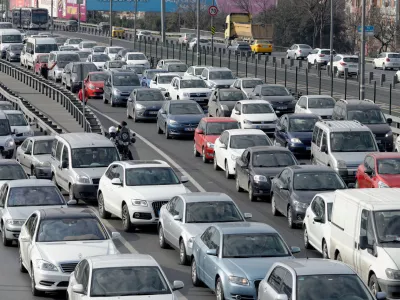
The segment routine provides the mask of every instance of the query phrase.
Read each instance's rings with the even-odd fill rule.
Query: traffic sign
[[[209,14],[209,15],[214,16],[216,16],[218,13],[218,8],[215,6],[210,6],[208,10]]]
[[[214,35],[215,33],[215,26],[212,26],[211,29],[211,34]]]
[[[366,26],[365,27],[365,34],[368,36],[373,36],[374,34],[374,26],[368,25]],[[357,29],[358,33],[362,34],[362,26],[358,26]]]

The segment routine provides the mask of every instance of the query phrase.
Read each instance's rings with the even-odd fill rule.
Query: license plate
[[[311,150],[311,147],[306,147],[307,152],[308,151]]]
[[[349,68],[357,68],[357,65],[349,65]]]
[[[157,113],[157,111],[150,111],[149,114],[152,115],[156,115]]]
[[[185,128],[185,131],[193,131],[196,129],[194,128]]]
[[[277,109],[282,110],[286,110],[287,108],[287,106],[279,106],[281,107],[277,107]]]

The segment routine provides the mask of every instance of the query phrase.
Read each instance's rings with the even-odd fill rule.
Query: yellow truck
[[[226,17],[225,32],[225,41],[228,46],[232,40],[241,40],[249,42],[252,48],[252,51],[256,53],[272,53],[273,26],[272,24],[253,24],[251,14],[245,13],[231,13]]]

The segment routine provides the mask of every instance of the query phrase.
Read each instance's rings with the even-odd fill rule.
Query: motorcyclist
[[[117,132],[117,146],[120,153],[124,153],[125,147],[130,147],[128,146],[135,142],[135,138],[131,137],[131,134],[126,122],[122,121],[118,127]],[[131,152],[129,148],[128,149],[127,153],[128,155],[128,159],[133,161],[133,157]]]

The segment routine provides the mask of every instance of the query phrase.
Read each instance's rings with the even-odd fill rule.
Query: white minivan
[[[6,50],[10,45],[11,44],[18,44],[22,43],[22,36],[20,31],[15,29],[0,29],[0,43],[1,57],[2,59],[6,57]]]
[[[353,189],[339,190],[335,191],[331,220],[331,233],[329,254],[330,258],[344,262],[352,267],[375,294],[380,291],[386,292],[388,299],[398,299],[400,294],[400,188],[382,188],[380,189]]]
[[[38,54],[49,53],[58,49],[58,46],[55,38],[43,37],[38,37],[36,38],[30,37],[25,40],[25,45],[22,51],[21,56],[21,65],[33,69]]]

